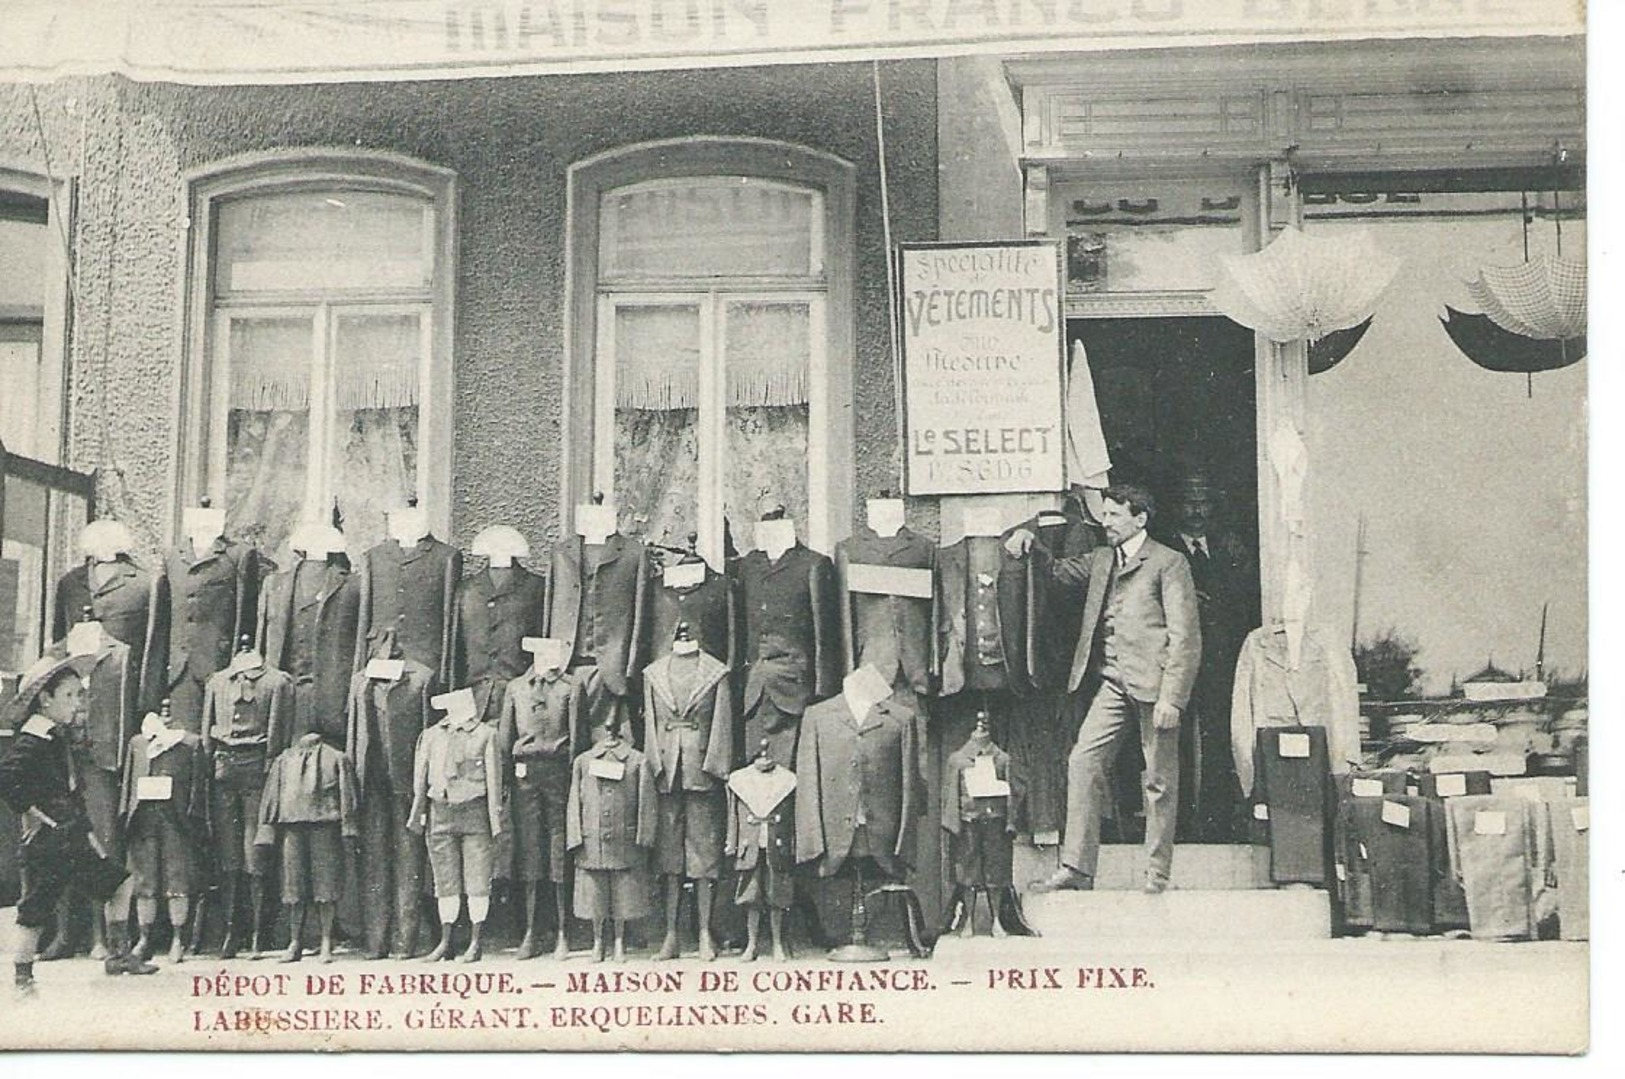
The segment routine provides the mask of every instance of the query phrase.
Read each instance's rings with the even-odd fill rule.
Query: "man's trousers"
[[[1088,709],[1068,759],[1067,817],[1062,849],[1062,864],[1093,877],[1098,863],[1102,812],[1110,793],[1106,768],[1116,756],[1120,740],[1137,730],[1145,763],[1143,782],[1146,822],[1147,876],[1165,883],[1171,871],[1179,784],[1179,729],[1157,730],[1152,722],[1153,704],[1132,699],[1108,680],[1102,680]]]

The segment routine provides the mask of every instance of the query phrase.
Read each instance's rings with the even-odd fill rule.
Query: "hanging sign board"
[[[1047,240],[1022,240],[972,244],[900,244],[899,328],[903,362],[905,483],[909,495],[970,495],[1064,490],[1064,323],[1059,242]]]

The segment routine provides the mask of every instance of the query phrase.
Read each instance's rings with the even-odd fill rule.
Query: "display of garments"
[[[1009,755],[989,739],[972,739],[947,758],[942,789],[942,827],[948,834],[949,856],[954,884],[982,888],[1005,888],[1013,885],[1013,863],[1015,806],[1020,802],[1020,783],[1013,771]],[[983,761],[990,762],[994,778],[1010,787],[1008,795],[979,795],[972,787],[972,769],[989,767]]]
[[[483,720],[493,721],[501,712],[505,687],[529,667],[532,659],[521,647],[524,637],[544,637],[547,623],[547,578],[516,565],[504,568],[489,568],[458,583],[453,608],[451,687],[474,687],[478,710]]]
[[[292,741],[294,718],[294,685],[290,674],[259,662],[241,669],[228,668],[211,676],[205,686],[205,703],[201,734],[204,748],[215,755],[229,749],[244,758],[257,755],[262,777],[270,763]]]
[[[579,537],[554,546],[549,587],[547,635],[570,642],[570,666],[591,664],[600,670],[605,688],[616,697],[627,697],[631,681],[645,664],[650,566],[647,548],[638,541],[615,532],[601,545],[589,545]]]
[[[124,749],[138,726],[138,683],[135,652],[105,631],[98,649],[92,654],[78,658],[75,663],[85,680],[85,697],[82,726],[75,726],[69,740],[78,754],[88,765],[116,775],[121,769]],[[44,649],[44,657],[62,659],[68,656],[67,641],[60,640]]]
[[[752,762],[729,775],[728,829],[725,850],[733,855],[733,865],[738,875],[735,904],[790,910],[794,899],[795,835],[793,794],[797,785],[795,773],[779,765],[764,767]]]
[[[61,641],[73,625],[83,620],[83,611],[88,607],[94,620],[101,622],[106,633],[130,648],[130,664],[137,678],[136,700],[138,709],[155,710],[165,694],[170,611],[170,591],[166,575],[141,568],[128,554],[120,554],[114,561],[106,563],[87,561],[64,575],[56,585],[52,638]]]
[[[266,775],[259,813],[256,843],[261,846],[276,843],[278,826],[301,824],[336,824],[344,838],[359,837],[358,784],[350,758],[312,732],[302,736],[274,759]]]
[[[732,667],[735,661],[738,613],[732,584],[726,576],[707,567],[701,583],[680,587],[669,586],[663,579],[651,589],[651,645],[655,654],[664,653],[675,639],[677,626],[686,622],[691,636],[705,653]]]
[[[1244,791],[1253,792],[1255,732],[1265,728],[1311,726],[1326,730],[1330,768],[1340,774],[1361,759],[1357,683],[1352,657],[1347,648],[1328,644],[1317,629],[1306,632],[1298,664],[1292,665],[1286,631],[1279,625],[1261,628],[1248,635],[1237,660],[1231,708],[1231,737],[1237,777]]]
[[[532,670],[513,679],[505,688],[503,707],[498,726],[505,754],[515,763],[549,759],[573,759],[577,742],[581,739],[585,702],[585,689],[577,679],[556,671],[543,673]]]
[[[1548,833],[1552,858],[1552,872],[1557,892],[1560,935],[1562,940],[1589,940],[1589,861],[1588,842],[1590,833],[1589,800],[1586,796],[1543,803],[1538,807]]]
[[[754,752],[761,736],[772,736],[774,759],[784,766],[792,765],[803,713],[810,703],[838,692],[840,675],[839,623],[833,561],[798,542],[773,561],[760,549],[743,556],[731,567],[739,589],[743,702],[750,752]]]
[[[1341,909],[1341,923],[1346,930],[1370,930],[1373,926],[1372,877],[1366,848],[1362,844],[1354,818],[1353,800],[1357,798],[1380,798],[1385,795],[1402,795],[1406,793],[1407,777],[1406,773],[1389,771],[1378,772],[1356,771],[1332,777],[1337,806],[1333,826],[1334,872]],[[1440,814],[1429,814],[1430,825],[1443,819]],[[1440,837],[1436,853],[1444,852],[1445,845]],[[1267,834],[1267,827],[1260,827],[1260,835]]]
[[[1451,798],[1446,804],[1448,815],[1448,839],[1452,871],[1462,883],[1466,898],[1472,936],[1477,939],[1504,940],[1534,939],[1536,932],[1535,897],[1537,879],[1543,889],[1550,851],[1541,830],[1538,804],[1522,797],[1491,794]]]
[[[165,575],[170,589],[171,607],[168,631],[166,692],[171,704],[171,723],[194,733],[201,733],[205,686],[209,678],[229,664],[242,636],[254,634],[262,560],[253,548],[217,537],[210,546],[196,553],[188,542],[165,555]]]
[[[937,551],[937,650],[941,696],[951,696],[966,689],[1026,692],[1031,689],[1028,657],[1032,644],[1028,569],[1005,550],[1002,539],[975,535]]]
[[[462,558],[460,550],[427,534],[408,547],[390,539],[367,550],[361,558],[358,573],[357,667],[375,653],[385,631],[393,630],[401,653],[435,673],[443,685],[451,680],[451,638],[454,596],[462,576]]]
[[[360,597],[359,588],[343,556],[336,555],[324,560],[302,559],[289,568],[270,575],[262,586],[257,635],[258,649],[268,663],[288,673],[294,681],[295,695],[292,735],[317,732],[336,748],[344,749],[351,678],[357,665],[356,648]]]
[[[918,772],[917,713],[897,696],[878,702],[862,718],[854,716],[844,693],[808,708],[803,717],[795,771],[798,778],[795,807],[797,863],[813,862],[820,877],[837,875],[850,857],[868,857],[887,875],[901,878],[913,856],[915,820],[923,810],[923,782]]]
[[[127,836],[128,868],[135,879],[136,895],[148,897],[188,896],[198,888],[197,857],[200,841],[207,833],[209,761],[198,735],[178,729],[154,737],[143,733],[131,737],[126,755],[121,787],[122,816]]]
[[[934,598],[872,592],[853,587],[853,567],[918,570],[930,574],[931,590],[935,587],[936,543],[904,526],[891,536],[884,537],[861,525],[852,536],[836,545],[835,558],[842,634],[844,673],[866,665],[875,667],[892,684],[907,684],[918,694],[930,694],[935,686],[936,606]]]
[[[1439,811],[1436,803],[1420,796],[1391,794],[1377,797],[1350,797],[1341,804],[1340,813],[1347,822],[1347,850],[1352,856],[1346,867],[1349,878],[1367,882],[1365,903],[1369,903],[1369,928],[1381,932],[1403,932],[1425,936],[1434,929],[1434,907],[1431,865],[1432,819]]]
[[[658,811],[654,769],[645,756],[623,740],[602,742],[575,758],[566,813],[568,847],[575,855],[574,909],[578,918],[593,919],[642,917],[649,913],[649,855],[658,834]]]
[[[1256,765],[1253,799],[1255,820],[1262,819],[1271,855],[1271,877],[1277,884],[1300,883],[1326,886],[1331,852],[1332,789],[1327,746],[1327,731],[1322,727],[1269,727],[1256,732],[1255,750],[1251,756]]]
[[[1183,556],[1147,536],[1132,555],[1120,556],[1118,547],[1100,547],[1081,557],[1054,559],[1039,545],[1031,551],[1036,575],[1086,589],[1079,636],[1067,684],[1076,693],[1090,674],[1098,672],[1136,701],[1161,703],[1185,710],[1193,688],[1202,651],[1199,611],[1189,567]]]
[[[1465,893],[1450,866],[1447,812],[1443,801],[1454,796],[1491,794],[1491,775],[1487,772],[1424,774],[1416,777],[1414,789],[1434,802],[1429,815],[1434,906],[1433,923],[1435,932],[1469,929],[1470,922]]]

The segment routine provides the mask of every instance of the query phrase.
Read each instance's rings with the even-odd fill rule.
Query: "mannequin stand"
[[[868,942],[868,913],[864,883],[864,860],[859,859],[854,866],[851,891],[852,897],[850,939],[848,943],[835,948],[829,952],[827,958],[835,962],[882,962],[889,959],[889,952]]]

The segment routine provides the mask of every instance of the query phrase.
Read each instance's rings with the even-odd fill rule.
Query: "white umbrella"
[[[1478,278],[1467,286],[1470,294],[1492,321],[1501,328],[1524,337],[1540,340],[1572,339],[1586,332],[1587,317],[1586,266],[1584,260],[1541,254],[1526,262],[1512,266],[1487,266],[1482,268]]]
[[[1380,250],[1365,231],[1334,237],[1309,237],[1297,228],[1287,228],[1267,247],[1255,254],[1221,258],[1222,271],[1212,294],[1212,302],[1225,316],[1280,343],[1302,340],[1313,342],[1332,332],[1357,326],[1372,316],[1378,299],[1396,275],[1400,260]]]

